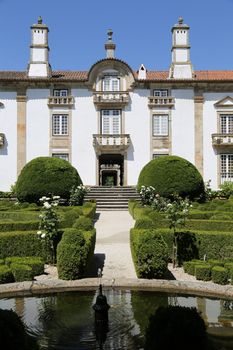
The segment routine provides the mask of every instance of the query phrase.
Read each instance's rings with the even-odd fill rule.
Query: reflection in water
[[[12,309],[21,315],[29,330],[30,334],[37,338],[41,349],[78,349],[82,350],[97,349],[143,349],[144,339],[144,333],[148,323],[149,316],[160,306],[177,305],[195,307],[200,311],[205,321],[208,325],[208,332],[220,349],[220,344],[224,344],[225,349],[233,349],[233,301],[216,300],[191,296],[171,295],[164,293],[159,293],[148,291],[135,291],[107,289],[104,293],[110,306],[108,327],[100,335],[100,330],[96,328],[94,314],[92,307],[96,300],[97,293],[93,292],[77,292],[61,293],[38,297],[30,297],[0,300],[0,308],[5,309]],[[100,337],[106,337],[105,341],[99,342]],[[221,342],[219,334],[222,337]]]

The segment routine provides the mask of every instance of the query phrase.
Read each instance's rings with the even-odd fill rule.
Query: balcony
[[[93,137],[93,145],[97,151],[123,151],[127,149],[129,147],[130,143],[130,138],[129,134],[94,134]]]
[[[100,91],[98,92],[94,92],[93,95],[93,101],[96,106],[100,108],[107,108],[110,106],[122,107],[128,104],[130,100],[129,94],[128,92],[116,91],[108,92],[104,91]]]
[[[229,134],[215,133],[217,134],[212,134],[212,145],[215,147],[222,147],[233,146],[233,134]]]
[[[0,133],[0,147],[3,147],[4,146],[5,136],[3,133]]]
[[[71,108],[74,104],[74,97],[72,96],[52,96],[48,98],[48,106],[51,107],[58,107],[56,106],[62,107],[66,107]]]
[[[166,107],[171,108],[173,107],[175,102],[173,97],[169,96],[165,97],[149,96],[148,99],[148,105],[150,108],[157,107]]]

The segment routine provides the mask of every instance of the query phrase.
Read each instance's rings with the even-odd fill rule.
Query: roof
[[[52,76],[48,78],[39,77],[35,78],[29,78],[26,71],[0,71],[0,81],[26,81],[24,82],[33,81],[48,81],[53,82],[62,81],[83,82],[88,80],[88,71],[52,71]],[[168,79],[169,73],[168,71],[147,71],[147,76],[146,81],[159,81],[163,82],[172,81],[183,81],[181,80],[198,81],[233,81],[233,70],[209,71],[194,71],[194,79]],[[136,80],[138,76],[138,72],[133,72]]]

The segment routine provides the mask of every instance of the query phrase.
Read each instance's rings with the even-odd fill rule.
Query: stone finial
[[[179,25],[182,25],[183,23],[183,17],[181,15],[178,20]]]
[[[113,33],[112,29],[108,29],[107,33],[108,37],[108,41],[112,42],[112,37]]]
[[[114,58],[115,54],[115,48],[116,46],[112,40],[112,37],[113,33],[112,29],[108,29],[107,33],[108,37],[108,40],[105,45],[106,55],[107,58]]]
[[[38,24],[42,24],[42,17],[40,15],[38,18]]]

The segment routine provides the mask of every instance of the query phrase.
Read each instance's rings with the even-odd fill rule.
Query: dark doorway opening
[[[100,186],[123,186],[124,180],[124,156],[120,154],[103,154],[99,156],[99,182]]]

